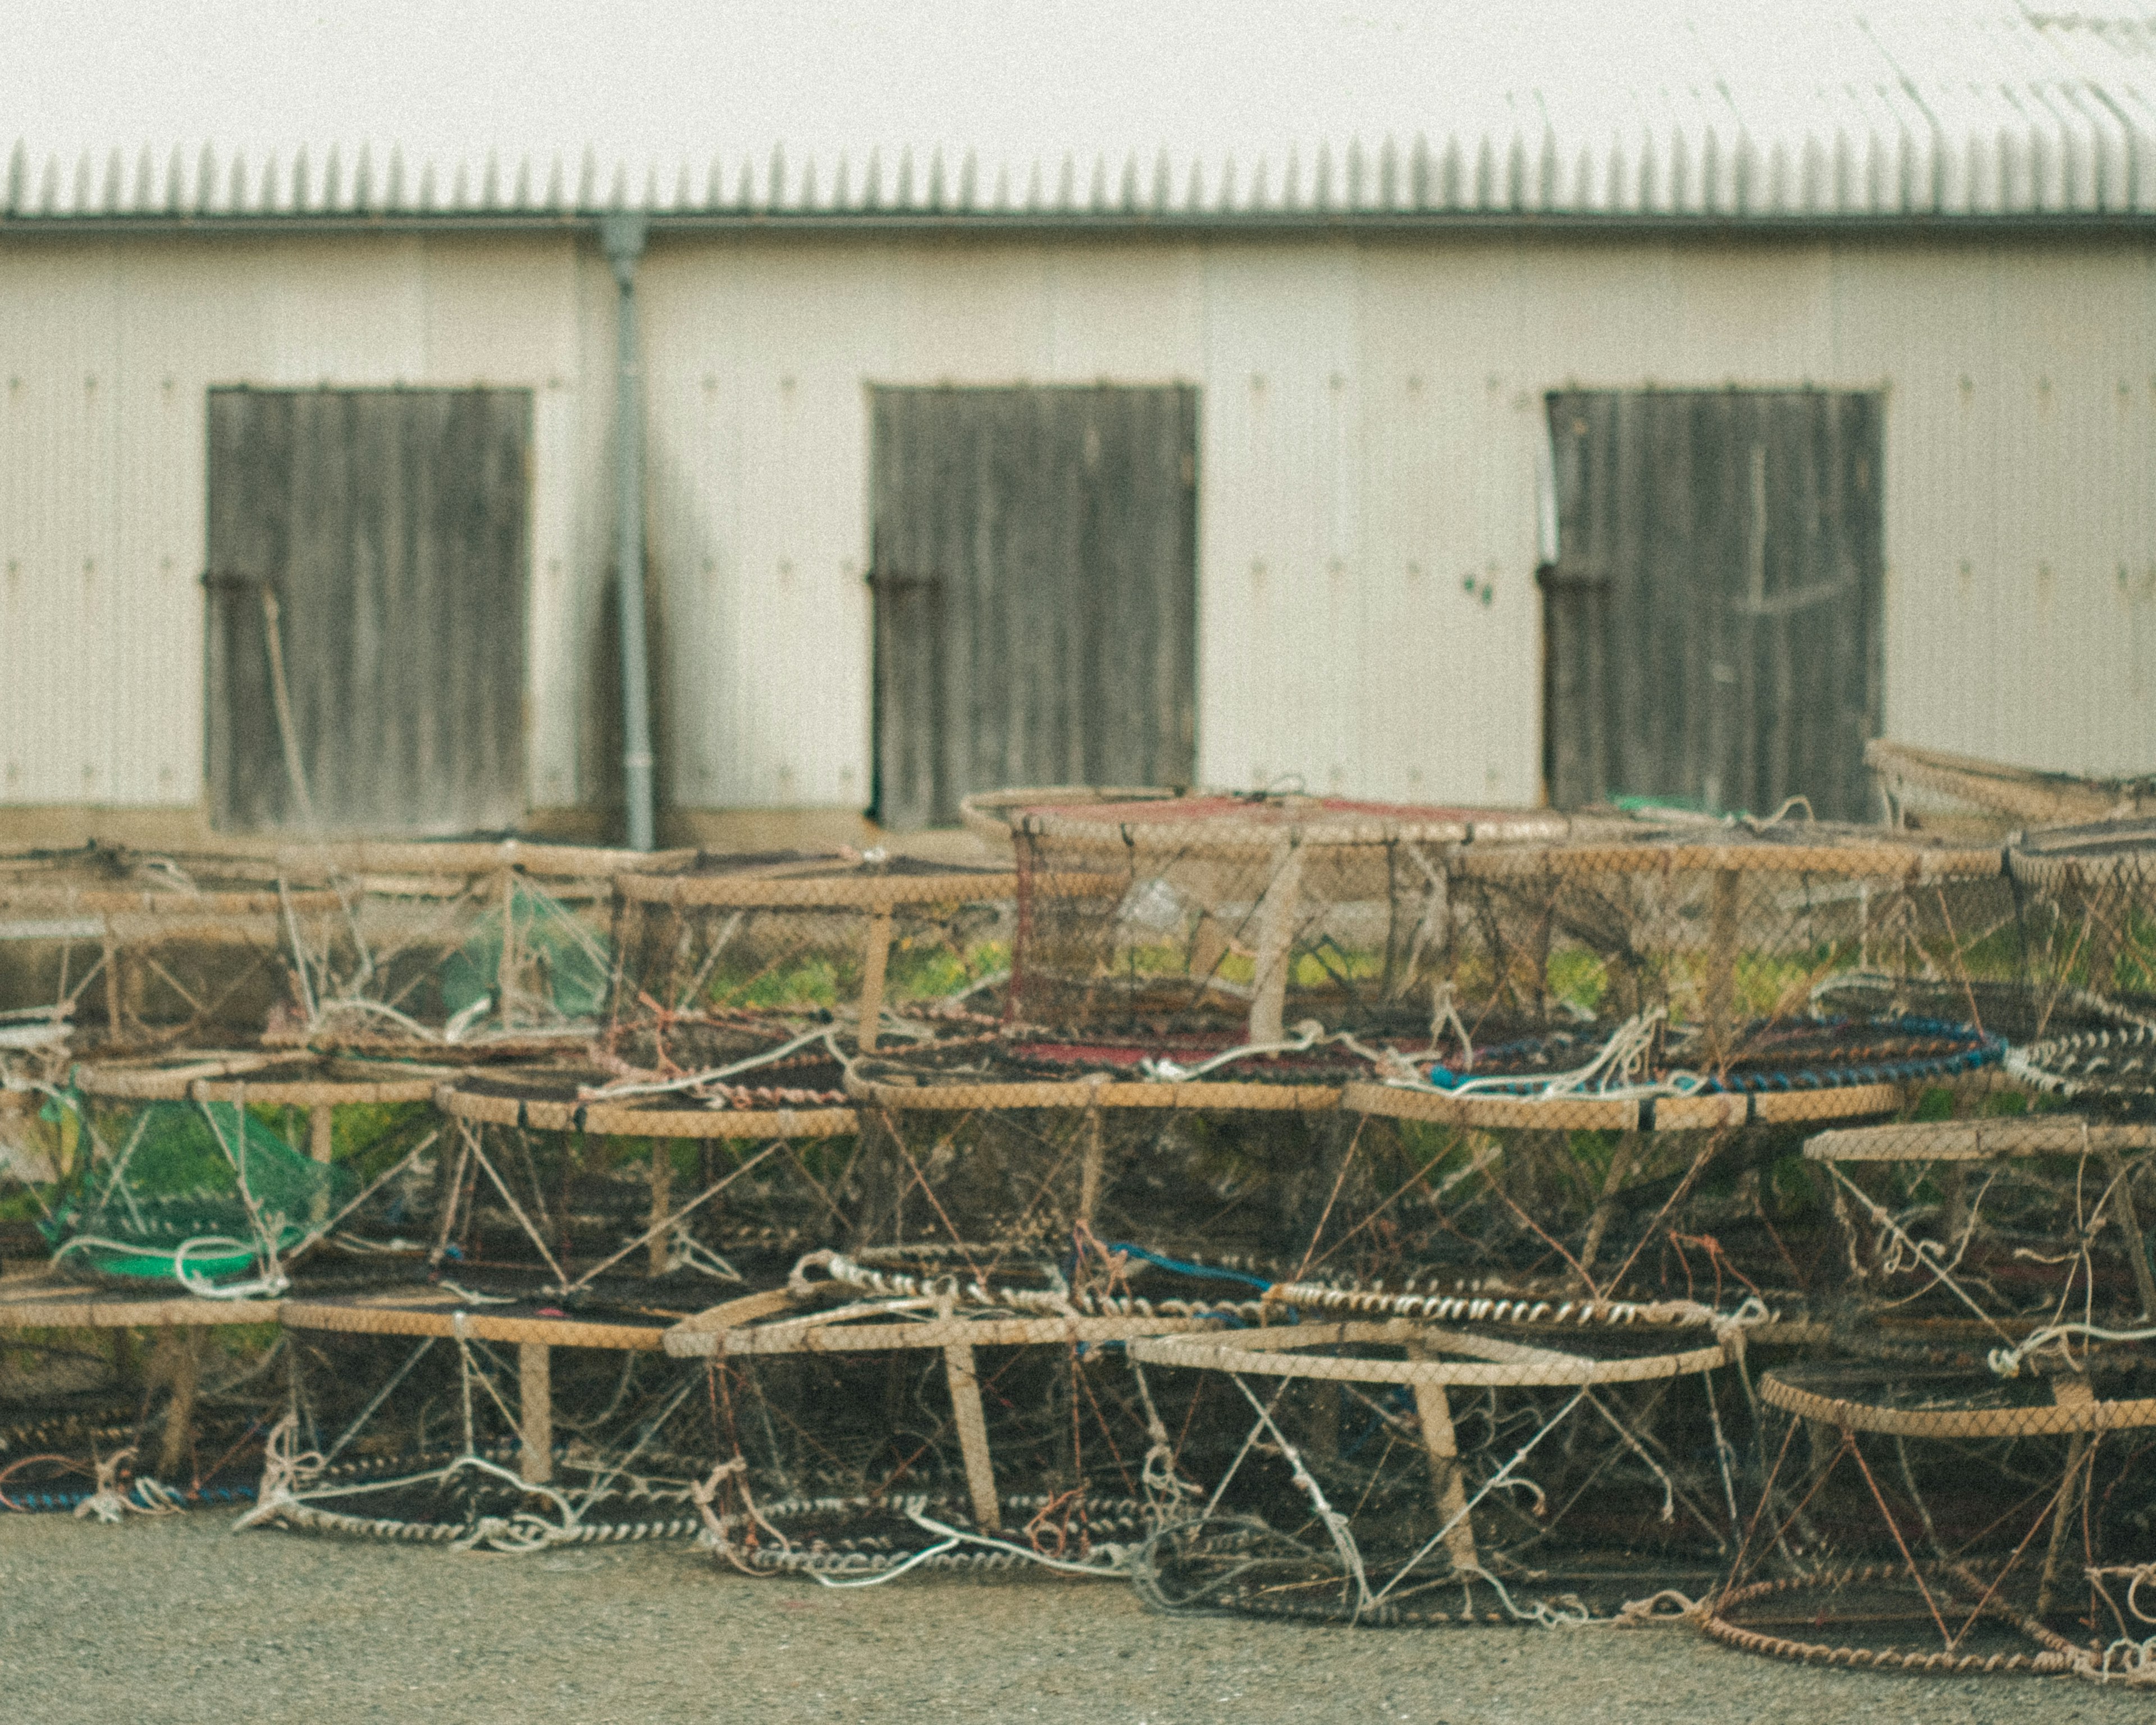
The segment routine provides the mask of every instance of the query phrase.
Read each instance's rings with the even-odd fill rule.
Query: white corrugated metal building
[[[1859,393],[1878,403],[1881,630],[1872,722],[1905,741],[2069,771],[2145,771],[2156,747],[2156,9],[2062,14],[1983,3],[1722,8],[1560,7],[1504,25],[1466,6],[1194,8],[1179,24],[1135,4],[1008,14],[953,4],[828,36],[813,12],[654,13],[633,44],[569,19],[493,71],[381,13],[365,41],[297,44],[304,65],[217,82],[164,76],[154,31],[41,75],[85,85],[39,111],[35,69],[0,80],[0,136],[19,131],[0,200],[0,836],[52,836],[117,809],[199,824],[207,809],[212,390],[528,389],[521,799],[535,825],[589,824],[613,779],[606,619],[613,549],[616,283],[595,231],[610,210],[649,217],[638,275],[661,806],[678,829],[716,810],[859,811],[874,790],[872,391],[916,386],[1172,385],[1194,391],[1194,773],[1400,798],[1530,803],[1543,794],[1552,396],[1690,389]]]

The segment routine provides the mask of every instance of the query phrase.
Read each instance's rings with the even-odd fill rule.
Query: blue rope
[[[2007,1044],[2003,1038],[1949,1021],[1910,1016],[1884,1019],[1868,1028],[1953,1040],[1966,1045],[1953,1051],[1891,1062],[1801,1068],[1789,1070],[1739,1073],[1725,1079],[1710,1079],[1702,1087],[1703,1093],[1737,1094],[1835,1089],[1858,1084],[1902,1083],[1981,1069],[2002,1060]],[[1521,1040],[1484,1050],[1477,1066],[1501,1065],[1505,1056],[1527,1051],[1589,1047],[1589,1041],[1576,1033],[1561,1032],[1548,1038]],[[1544,1080],[1537,1074],[1524,1073],[1492,1091],[1495,1095],[1531,1094]],[[1448,1091],[1468,1076],[1438,1063],[1429,1070],[1428,1082]],[[1821,1020],[1815,1028],[1848,1028],[1849,1019]],[[1579,1094],[1591,1099],[1592,1091]]]
[[[1271,1281],[1241,1272],[1176,1260],[1129,1243],[1110,1243],[1106,1249],[1111,1254],[1119,1252],[1158,1267],[1196,1278],[1231,1281],[1265,1291],[1275,1286]]]
[[[23,1491],[8,1494],[22,1512],[69,1512],[95,1495],[94,1491],[69,1489],[55,1491]],[[257,1494],[254,1486],[242,1485],[223,1486],[209,1485],[184,1495],[190,1506],[252,1502]],[[127,1500],[146,1508],[155,1507],[135,1488],[131,1488]]]

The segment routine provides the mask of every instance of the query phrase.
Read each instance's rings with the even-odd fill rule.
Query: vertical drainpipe
[[[619,285],[616,454],[618,504],[617,588],[621,654],[624,775],[629,848],[648,852],[654,847],[654,759],[651,744],[644,583],[644,505],[641,369],[635,316],[634,280],[649,223],[642,213],[618,212],[602,218],[599,238]]]

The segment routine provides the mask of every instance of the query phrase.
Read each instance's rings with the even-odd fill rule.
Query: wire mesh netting
[[[2143,813],[2149,806],[2152,784],[2147,778],[2107,779],[2030,769],[1878,738],[1866,745],[1866,760],[1880,785],[1889,825],[1948,834],[1975,841],[2002,839],[2014,829]]]
[[[680,865],[683,853],[646,856],[631,852],[511,840],[362,845],[306,855],[331,866],[341,914],[319,943],[297,928],[289,937],[297,984],[269,1030],[270,1042],[376,1052],[455,1048],[466,1057],[532,1058],[588,1039],[607,1019],[617,964],[611,937],[615,876],[625,870]]]
[[[48,1087],[38,1121],[45,1180],[29,1188],[39,1229],[59,1265],[97,1277],[168,1283],[194,1295],[222,1300],[280,1291],[300,1256],[331,1260],[390,1252],[439,1131],[426,1099],[445,1074],[393,1063],[255,1053],[81,1067],[69,1088]]]
[[[1476,835],[1491,841],[1561,833],[1569,823],[1553,815],[1378,804],[1291,796],[1212,796],[1034,807],[1009,817],[1018,866],[1016,944],[1006,1015],[1031,1024],[1127,1031],[1245,1026],[1250,1043],[1280,1041],[1286,1025],[1310,1018],[1332,1029],[1429,1023],[1433,904],[1442,904],[1447,852]]]
[[[295,993],[290,942],[330,940],[341,907],[323,871],[283,868],[275,860],[243,853],[154,855],[94,845],[78,850],[41,855],[0,870],[0,1041],[68,1040],[110,1053],[254,1037]]]
[[[718,1445],[703,1374],[657,1352],[658,1328],[617,1329],[584,1346],[526,1343],[516,1338],[536,1330],[558,1343],[566,1332],[498,1302],[464,1322],[420,1298],[419,1304],[314,1303],[287,1316],[290,1367],[284,1417],[267,1433],[256,1503],[239,1526],[276,1525],[302,1532],[505,1551],[692,1538],[701,1530],[691,1492]]]
[[[2023,834],[2006,850],[2007,865],[2020,904],[2026,956],[2030,1019],[2015,1059],[2016,1076],[2046,1091],[2094,1106],[2132,1111],[2156,1092],[2156,1066],[2150,1060],[2150,1027],[2156,1024],[2156,820],[2133,819]]]
[[[840,1090],[839,1062],[814,1040],[733,1084],[721,1079],[640,1081],[603,1067],[465,1075],[439,1097],[454,1127],[432,1197],[431,1265],[454,1264],[459,1277],[501,1286],[541,1286],[594,1310],[614,1296],[638,1304],[664,1297],[701,1304],[721,1285],[744,1286],[783,1272],[799,1251],[843,1232],[857,1179],[855,1119]],[[724,1050],[772,1050],[776,1040],[765,1027],[695,1025],[702,1058],[725,1070]],[[640,1277],[634,1291],[619,1294],[617,1284]]]
[[[1835,992],[1873,978],[1938,985],[1933,999],[1959,1016],[1975,1014],[1968,984],[2020,982],[2018,924],[1995,850],[1948,849],[1919,839],[1812,822],[1710,823],[1605,842],[1463,851],[1454,876],[1446,970],[1457,1007],[1471,1024],[1486,1019],[1537,1024],[1662,1012],[1674,1026],[1699,1026],[1718,1063],[1741,1053],[1747,1026],[1831,1014]]]
[[[681,1017],[778,1018],[835,1024],[865,1049],[885,1039],[912,1040],[978,1014],[1010,970],[1015,881],[1009,870],[895,858],[790,854],[700,857],[689,869],[620,880],[622,956],[614,1024],[634,1027],[664,1026]]]

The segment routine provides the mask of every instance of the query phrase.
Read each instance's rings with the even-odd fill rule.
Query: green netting
[[[61,1183],[50,1217],[38,1224],[58,1258],[103,1275],[129,1278],[171,1278],[193,1287],[228,1280],[293,1248],[327,1223],[350,1194],[353,1177],[346,1169],[316,1163],[289,1145],[268,1125],[233,1102],[157,1101],[91,1125],[90,1149]],[[64,1106],[83,1109],[80,1099],[48,1104],[49,1118]]]
[[[444,1008],[452,1018],[494,999],[498,990],[511,988],[528,1011],[536,1006],[544,1016],[572,1019],[596,1017],[605,1009],[613,958],[603,937],[581,923],[564,904],[520,878],[513,884],[509,915],[490,916],[443,966],[440,985]],[[504,963],[505,920],[514,957]]]

